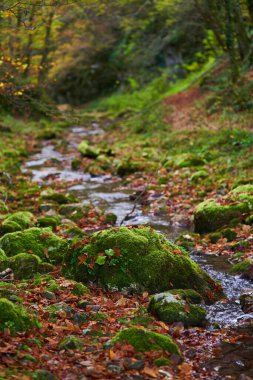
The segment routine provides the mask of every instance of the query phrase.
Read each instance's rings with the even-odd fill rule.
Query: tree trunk
[[[54,15],[54,10],[51,10],[48,17],[46,25],[46,30],[44,42],[44,46],[40,63],[40,67],[38,76],[38,80],[40,83],[45,79],[48,69],[48,56],[50,52],[51,48],[50,46],[51,42],[51,36],[52,26]]]
[[[239,76],[239,71],[236,56],[235,42],[234,29],[232,11],[233,13],[233,7],[232,0],[224,0],[224,4],[226,13],[226,18],[225,22],[226,26],[226,40],[227,50],[229,55],[231,70],[231,79],[234,84],[237,80]]]

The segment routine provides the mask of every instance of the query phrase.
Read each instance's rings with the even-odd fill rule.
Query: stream
[[[44,141],[41,151],[33,155],[22,168],[23,172],[30,172],[33,180],[40,184],[49,185],[56,181],[70,181],[68,191],[73,193],[84,204],[91,203],[98,206],[106,212],[111,212],[117,215],[117,226],[124,220],[122,225],[148,225],[165,235],[168,239],[173,240],[180,234],[189,232],[189,227],[178,224],[173,226],[166,216],[155,216],[151,214],[143,214],[141,205],[137,204],[134,211],[127,220],[123,219],[133,210],[134,203],[130,200],[130,196],[134,192],[126,188],[122,179],[111,175],[105,175],[95,176],[71,169],[71,161],[76,155],[76,149],[81,140],[91,135],[104,133],[97,124],[93,124],[93,129],[82,127],[73,127],[67,137],[67,153],[60,153],[50,141]],[[206,307],[208,312],[208,329],[227,327],[237,331],[242,338],[232,344],[223,341],[220,354],[207,365],[217,372],[217,379],[229,378],[233,379],[248,380],[253,378],[253,339],[250,324],[253,318],[252,314],[245,314],[240,307],[239,298],[240,294],[246,289],[252,288],[252,283],[239,277],[227,274],[231,265],[225,256],[207,255],[192,255],[193,259],[215,279],[222,283],[228,302],[221,301]]]

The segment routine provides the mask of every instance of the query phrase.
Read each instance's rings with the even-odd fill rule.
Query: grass
[[[199,71],[190,74],[190,75],[183,79],[180,79],[174,82],[168,82],[168,78],[167,71],[144,87],[131,92],[117,92],[108,97],[100,99],[92,103],[89,108],[107,112],[111,116],[117,116],[136,113],[145,111],[155,104],[157,106],[162,100],[164,98],[185,90],[197,82],[209,71],[215,66],[216,62],[212,57]]]

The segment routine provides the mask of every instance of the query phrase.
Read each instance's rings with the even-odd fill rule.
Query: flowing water
[[[107,212],[112,212],[117,215],[117,224],[130,225],[146,224],[152,227],[165,235],[168,239],[174,240],[179,234],[189,232],[189,226],[177,224],[172,225],[167,216],[155,216],[151,214],[143,214],[141,205],[137,204],[133,211],[134,204],[130,199],[130,195],[134,192],[126,188],[122,179],[111,175],[93,176],[88,173],[71,170],[71,159],[75,157],[76,148],[81,139],[93,134],[100,134],[104,132],[95,124],[92,129],[73,127],[67,140],[67,153],[60,153],[52,144],[45,142],[40,152],[36,154],[24,165],[23,172],[30,172],[34,181],[48,185],[56,181],[65,181],[69,182],[68,190],[78,197],[82,203],[91,203],[98,206]],[[207,318],[211,328],[216,325],[229,327],[233,329],[237,329],[239,334],[248,336],[235,344],[224,343],[220,355],[208,365],[217,370],[217,379],[223,379],[227,374],[239,379],[242,373],[253,378],[253,338],[249,336],[250,330],[250,322],[253,318],[253,314],[245,314],[240,307],[239,296],[246,288],[252,288],[252,283],[239,277],[227,274],[231,265],[226,257],[211,255],[193,256],[193,259],[214,278],[222,283],[227,299],[207,307],[208,314]]]

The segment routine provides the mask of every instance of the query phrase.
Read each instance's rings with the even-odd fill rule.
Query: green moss
[[[47,290],[50,292],[54,292],[58,290],[60,290],[61,287],[60,286],[55,280],[51,280],[48,282],[48,286]]]
[[[6,223],[10,222],[14,222],[18,224],[22,229],[26,229],[27,228],[35,222],[35,217],[30,212],[26,211],[18,211],[20,212],[13,213],[13,214],[6,217],[5,220]]]
[[[252,214],[245,219],[245,223],[249,225],[253,225],[253,214]]]
[[[181,168],[190,167],[201,166],[206,164],[206,160],[200,156],[188,153],[184,154],[182,154],[177,156],[173,158],[173,165],[176,167]]]
[[[102,322],[106,320],[108,317],[109,316],[105,313],[101,312],[97,312],[91,316],[90,319],[94,321]]]
[[[128,158],[129,159],[125,159],[118,163],[116,170],[116,171],[118,175],[123,177],[123,176],[134,173],[139,170],[141,170],[141,165],[138,163],[133,161],[132,159]]]
[[[0,298],[5,298],[11,301],[15,301],[16,302],[20,300],[16,293],[17,289],[14,285],[6,283],[0,283]]]
[[[97,149],[93,147],[90,146],[88,141],[87,140],[83,140],[78,146],[78,150],[82,155],[82,156],[90,158],[96,158],[98,157],[100,152],[99,149]]]
[[[5,203],[4,201],[0,200],[0,214],[4,214],[8,213],[8,208]]]
[[[85,213],[85,210],[83,204],[78,204],[74,203],[76,204],[70,204],[68,205],[64,204],[60,207],[59,212],[60,214],[65,216],[74,221],[77,221],[84,217]]]
[[[200,233],[207,232],[212,232],[230,223],[230,220],[242,217],[244,213],[245,214],[250,212],[253,208],[253,187],[252,183],[247,185],[242,185],[232,190],[224,199],[224,203],[219,203],[211,199],[205,201],[198,205],[195,210],[194,220],[195,224],[195,231]]]
[[[199,306],[187,303],[179,299],[174,295],[169,292],[162,293],[152,296],[149,304],[148,311],[160,320],[170,324],[176,322],[183,322],[185,326],[202,326],[205,320],[206,314],[207,314],[206,310]]]
[[[117,215],[116,215],[113,213],[107,213],[105,216],[105,223],[111,225],[115,225],[117,220]]]
[[[81,349],[83,346],[83,340],[74,336],[68,336],[60,342],[59,347],[60,350],[65,349],[65,350],[74,349]]]
[[[85,294],[89,293],[89,289],[84,285],[81,283],[76,283],[73,288],[72,291],[73,294],[79,297],[83,296]]]
[[[235,238],[236,240],[237,234],[234,230],[233,230],[229,228],[225,229],[224,228],[221,232],[222,236],[228,240],[226,241],[230,241],[229,242],[234,240]]]
[[[77,159],[79,158],[74,158],[71,162],[71,168],[72,170],[76,170],[80,169],[81,164],[81,160]]]
[[[38,218],[37,224],[41,227],[53,227],[51,228],[56,229],[57,226],[60,222],[58,218],[57,217],[49,216],[45,216]]]
[[[218,203],[212,199],[208,199],[200,204],[196,207],[194,217],[195,231],[200,233],[209,232],[213,232],[227,224],[234,218],[240,217],[240,215],[249,211],[249,206],[245,203],[234,203],[230,205],[222,205]]]
[[[15,232],[17,231],[21,231],[22,229],[22,228],[17,222],[13,221],[4,220],[1,226],[0,227],[0,233],[3,235],[7,233]]]
[[[200,294],[196,291],[192,289],[173,289],[168,292],[174,295],[179,296],[182,300],[186,300],[191,303],[196,304],[200,304],[203,300],[203,299]]]
[[[171,364],[171,363],[170,359],[169,359],[165,357],[162,357],[158,358],[154,360],[154,364],[159,367],[164,366],[170,366]]]
[[[208,234],[209,241],[213,244],[217,243],[218,241],[222,236],[221,232],[213,232],[215,233]]]
[[[191,181],[195,183],[199,182],[199,180],[207,178],[209,176],[208,172],[204,170],[199,170],[201,171],[198,171],[192,174],[191,179],[190,177],[190,181]]]
[[[48,188],[48,189],[42,192],[41,193],[41,197],[43,200],[47,200],[55,202],[59,204],[63,204],[72,203],[76,201],[76,199],[73,195],[68,193],[64,194],[59,192],[57,192],[50,188]]]
[[[5,252],[7,256],[11,256],[15,255],[19,253],[27,252],[32,253],[40,257],[44,261],[48,260],[53,263],[58,263],[62,261],[63,255],[68,249],[68,243],[51,232],[45,229],[36,228],[33,228],[18,232],[10,233],[3,236],[0,240],[0,246]]]
[[[85,283],[91,280],[96,282],[108,289],[130,289],[135,292],[141,292],[146,290],[152,293],[163,291],[175,288],[197,289],[206,300],[210,297],[214,300],[218,298],[222,293],[221,288],[194,262],[190,259],[185,251],[169,241],[162,235],[156,232],[149,227],[130,228],[124,227],[118,227],[105,230],[95,233],[91,238],[89,243],[80,248],[73,247],[65,256],[64,269],[65,274]],[[80,265],[78,256],[86,256],[85,262]]]
[[[158,333],[132,327],[119,331],[111,341],[112,344],[118,343],[123,343],[125,342],[133,346],[136,351],[138,352],[157,351],[168,352],[168,353],[180,355],[180,352],[176,344],[167,336]]]
[[[26,309],[18,305],[14,304],[10,301],[4,298],[0,298],[0,330],[5,330],[3,329],[9,328],[12,332],[19,331],[24,331],[35,326],[35,320],[27,313]]]
[[[48,263],[43,263],[39,257],[33,254],[24,253],[20,253],[16,255],[11,257],[8,257],[0,263],[0,271],[10,268],[13,270],[14,276],[17,279],[24,279],[32,277],[35,274],[39,272],[41,273],[45,273],[45,271],[46,267],[43,265]],[[52,266],[46,268],[52,270]]]
[[[250,260],[245,260],[243,261],[242,261],[234,265],[230,270],[232,273],[242,273],[248,270],[251,264]]]
[[[0,262],[7,259],[7,257],[4,251],[0,248]]]

